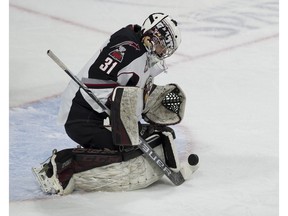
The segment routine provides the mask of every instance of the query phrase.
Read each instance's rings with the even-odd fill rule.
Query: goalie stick
[[[169,168],[166,164],[156,153],[142,137],[139,138],[141,142],[138,146],[145,155],[158,166],[167,177],[177,186],[182,184],[185,180],[181,172],[182,171],[175,172]],[[47,55],[60,67],[79,85],[79,87],[83,89],[109,116],[110,114],[110,109],[105,106],[85,84],[81,82],[77,76],[73,74],[61,60],[50,50],[47,50]]]

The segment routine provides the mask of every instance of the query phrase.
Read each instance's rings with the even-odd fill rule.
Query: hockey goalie
[[[164,60],[175,52],[181,41],[181,36],[177,26],[177,22],[168,15],[163,13],[153,13],[145,20],[142,26],[136,25],[129,25],[112,34],[108,41],[100,48],[77,75],[77,79],[83,84],[82,88],[72,79],[63,94],[59,114],[59,122],[63,123],[67,135],[75,142],[80,145],[76,148],[64,149],[59,151],[54,150],[49,161],[39,167],[32,169],[41,188],[46,193],[63,195],[71,193],[75,190],[94,191],[126,191],[144,188],[161,179],[166,172],[160,167],[165,165],[169,172],[180,173],[186,180],[197,169],[198,157],[194,155],[186,162],[180,163],[176,147],[174,143],[176,136],[170,125],[178,124],[183,119],[186,99],[185,94],[177,84],[169,84],[162,86],[154,85],[154,77],[167,69]],[[140,147],[143,142],[152,149],[152,154],[147,154]],[[98,98],[97,103],[91,98],[91,94]],[[109,114],[103,107],[108,108]]]

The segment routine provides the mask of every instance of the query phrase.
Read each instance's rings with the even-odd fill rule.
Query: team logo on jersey
[[[124,46],[121,45],[114,50],[109,53],[109,56],[113,58],[115,60],[119,62],[122,62],[126,50]]]
[[[122,42],[111,47],[111,48],[115,48],[114,50],[109,53],[109,56],[113,58],[115,60],[119,62],[122,62],[123,59],[125,54],[126,49],[127,48],[123,47],[127,45],[132,47],[136,50],[140,50],[139,44],[136,43],[132,41],[126,41]]]

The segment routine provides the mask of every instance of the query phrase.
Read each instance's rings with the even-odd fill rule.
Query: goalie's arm
[[[101,102],[85,84],[80,81],[78,77],[74,75],[60,59],[50,50],[48,50],[47,53],[48,56],[60,67],[65,71],[68,76],[74,80],[79,86],[81,88],[103,109],[104,113],[105,111],[109,116],[110,114],[110,110],[102,103]]]

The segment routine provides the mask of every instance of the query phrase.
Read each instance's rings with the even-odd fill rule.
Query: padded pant
[[[83,121],[71,122],[65,124],[65,129],[67,134],[71,139],[85,148],[100,149],[102,149],[107,148],[112,150],[116,150],[120,147],[113,145],[112,135],[111,131],[104,127],[102,121],[97,121],[93,120],[88,122],[84,120]]]

